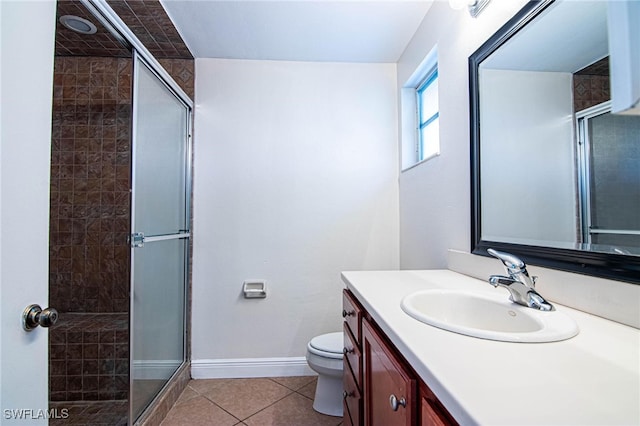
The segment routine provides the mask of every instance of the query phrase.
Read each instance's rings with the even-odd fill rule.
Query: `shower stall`
[[[69,409],[69,422],[80,423],[134,424],[187,363],[187,313],[189,277],[191,166],[190,132],[192,103],[190,99],[104,1],[58,1],[52,128],[50,225],[50,304],[60,311],[60,320],[49,332],[49,390],[51,408]],[[79,28],[88,30],[79,34],[66,26],[70,18],[78,18]],[[51,423],[65,424],[65,418]]]

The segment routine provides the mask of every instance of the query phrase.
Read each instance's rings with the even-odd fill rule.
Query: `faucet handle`
[[[519,272],[526,269],[525,263],[520,259],[514,255],[504,252],[499,251],[489,248],[487,251],[489,254],[501,260],[505,267],[511,272]]]

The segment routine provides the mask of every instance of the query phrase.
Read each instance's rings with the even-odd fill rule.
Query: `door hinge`
[[[144,247],[144,242],[145,240],[144,233],[140,232],[136,232],[138,233],[134,233],[129,236],[129,240],[131,248],[140,248]]]

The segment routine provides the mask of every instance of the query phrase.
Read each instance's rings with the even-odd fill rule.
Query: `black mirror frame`
[[[481,235],[480,152],[479,71],[479,64],[556,0],[534,0],[529,2],[510,20],[472,54],[469,58],[470,127],[471,205],[471,253],[489,257],[486,249],[491,248],[516,254],[529,264],[622,281],[640,284],[640,257],[605,253],[498,242],[483,240]]]

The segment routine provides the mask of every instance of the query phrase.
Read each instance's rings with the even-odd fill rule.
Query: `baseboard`
[[[194,359],[191,363],[191,374],[193,379],[232,378],[282,377],[316,375],[314,371],[309,368],[305,357],[287,357],[285,358],[253,358],[231,359]]]

